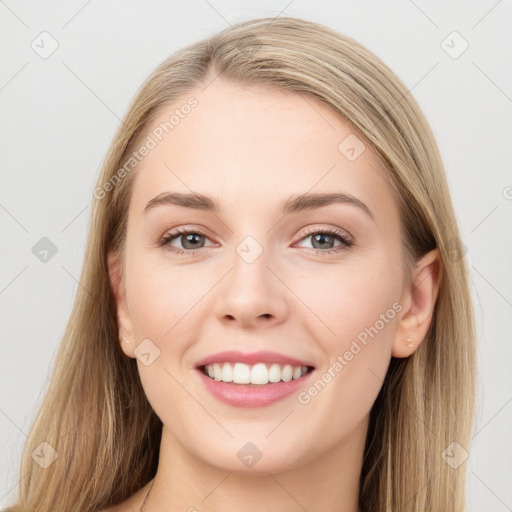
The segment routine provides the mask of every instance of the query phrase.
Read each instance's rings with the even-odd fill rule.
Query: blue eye
[[[338,253],[353,246],[354,242],[347,237],[341,230],[317,229],[309,232],[300,240],[304,240],[312,237],[313,243],[322,244],[327,244],[327,245],[337,239],[342,243],[336,248],[332,247],[328,247],[324,250],[313,247],[312,250],[317,254],[325,255],[334,253]]]
[[[206,234],[199,230],[195,229],[183,229],[179,228],[167,234],[160,240],[159,245],[163,247],[167,247],[169,252],[177,254],[184,254],[193,255],[205,247],[201,242],[201,238],[209,240]],[[307,248],[318,254],[325,255],[334,253],[338,253],[353,246],[354,242],[350,239],[341,230],[317,229],[305,234],[300,241],[313,237],[314,243],[319,244],[326,244],[328,245],[336,240],[341,243],[336,248]],[[176,247],[171,244],[176,239],[181,239],[182,248]]]

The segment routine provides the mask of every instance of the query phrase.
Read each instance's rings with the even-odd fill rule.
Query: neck
[[[179,510],[192,512],[235,511],[255,512],[263,509],[269,512],[282,512],[290,509],[329,512],[358,512],[359,483],[368,423],[367,416],[341,443],[314,459],[283,472],[262,470],[258,472],[234,471],[211,465],[189,453],[184,448],[164,425],[162,435],[158,470],[144,508],[144,512],[172,512]]]

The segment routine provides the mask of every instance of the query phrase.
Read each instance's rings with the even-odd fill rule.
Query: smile
[[[293,366],[288,364],[282,365],[275,363],[271,364],[257,363],[253,365],[237,362],[233,363],[229,362],[220,362],[201,366],[201,371],[213,380],[227,383],[242,384],[265,385],[271,383],[287,382],[299,379],[314,368],[307,366]]]

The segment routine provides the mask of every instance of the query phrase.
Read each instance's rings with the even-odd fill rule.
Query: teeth
[[[288,364],[282,366],[275,363],[268,366],[264,363],[258,363],[252,366],[242,363],[234,363],[224,362],[205,365],[205,373],[211,378],[217,381],[230,382],[241,384],[247,384],[264,385],[269,383],[276,383],[282,381],[287,382],[298,379],[307,372],[308,366],[292,366]]]
[[[295,367],[293,368],[292,379],[294,380],[300,378],[302,375],[302,367]]]
[[[250,382],[253,384],[258,384],[262,385],[268,383],[268,370],[265,364],[261,363],[257,363],[259,364],[254,365],[250,371]],[[241,363],[237,363],[236,366]],[[247,365],[242,365],[245,366]]]
[[[226,382],[232,382],[233,380],[233,370],[232,366],[228,363],[224,363],[222,370],[221,375],[219,380],[222,380]]]
[[[281,379],[281,370],[280,365],[276,364],[272,364],[269,369],[269,375],[268,380],[271,382],[275,383],[280,381]]]
[[[235,363],[233,370],[233,382],[243,384],[249,384],[251,381],[251,371],[249,366],[244,364],[239,363]],[[223,375],[222,375],[215,380],[223,380]]]

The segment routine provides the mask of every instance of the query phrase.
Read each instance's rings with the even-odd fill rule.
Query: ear
[[[125,282],[123,278],[123,273],[120,267],[119,259],[114,253],[110,252],[107,257],[110,282],[116,302],[117,320],[119,331],[118,335],[120,344],[123,351],[127,356],[134,358],[135,341],[132,334],[133,332],[131,318],[127,305],[126,296]]]
[[[425,338],[432,320],[442,275],[442,264],[438,247],[425,255],[418,261],[411,277],[411,285],[404,289],[402,298],[400,302],[403,306],[403,313],[399,321],[392,348],[392,355],[397,358],[409,357],[417,348]],[[409,347],[406,341],[410,338],[414,347]]]

